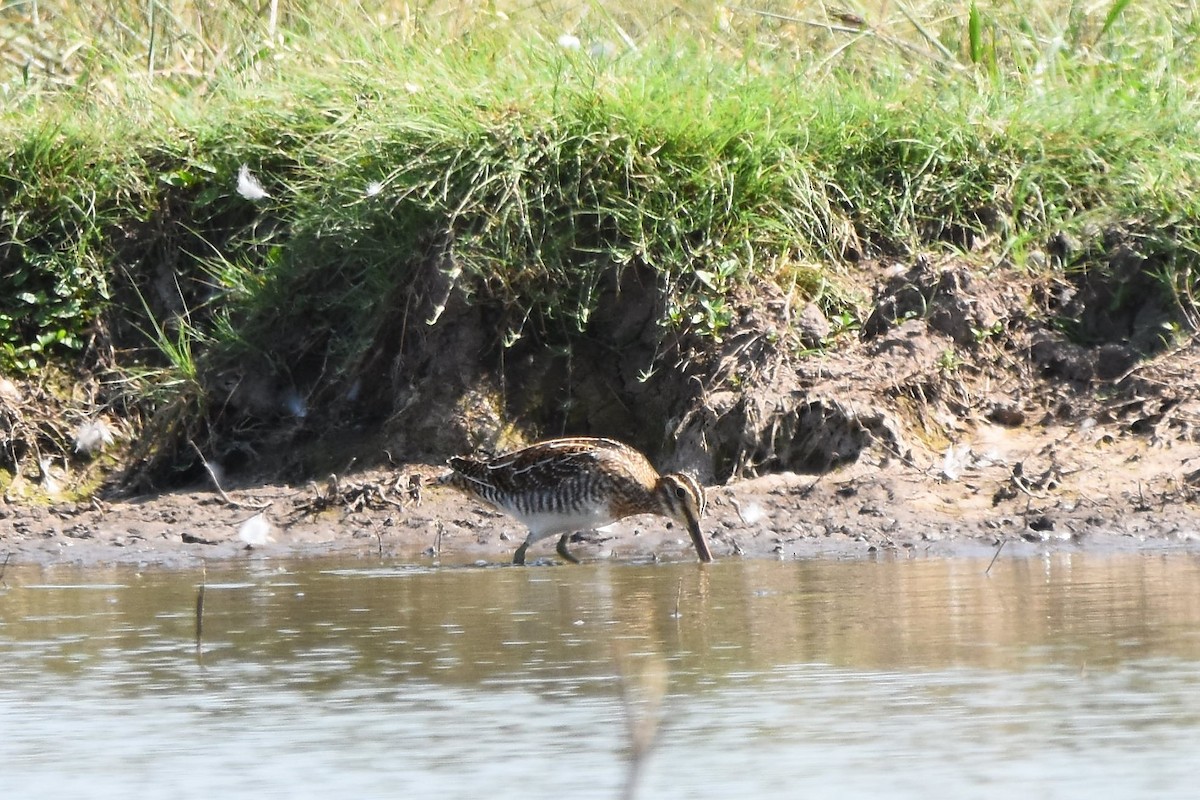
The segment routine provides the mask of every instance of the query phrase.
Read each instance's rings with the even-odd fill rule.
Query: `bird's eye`
[[[676,497],[681,500],[687,498],[687,490],[682,486],[677,486],[675,492]]]

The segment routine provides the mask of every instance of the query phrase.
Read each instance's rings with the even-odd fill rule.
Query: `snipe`
[[[448,462],[453,471],[438,481],[455,487],[506,512],[525,525],[530,532],[513,557],[513,564],[524,564],[527,547],[540,539],[560,535],[556,550],[566,561],[579,562],[566,548],[572,532],[598,528],[628,516],[649,513],[675,519],[687,528],[700,560],[707,562],[713,558],[698,523],[705,510],[705,491],[694,477],[680,473],[660,475],[641,452],[620,442],[606,438],[570,437],[544,441],[488,460],[454,457]]]

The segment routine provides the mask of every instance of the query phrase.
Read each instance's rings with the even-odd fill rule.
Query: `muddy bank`
[[[429,302],[451,300],[437,323],[382,334],[372,360],[374,406],[311,406],[302,414],[253,416],[251,405],[222,400],[222,427],[210,424],[204,437],[187,435],[198,419],[186,418],[171,442],[137,437],[136,418],[106,417],[88,391],[6,382],[0,396],[11,470],[0,501],[0,558],[29,562],[128,562],[184,567],[212,559],[265,555],[361,554],[365,558],[506,563],[525,534],[516,522],[432,483],[442,459],[457,452],[496,452],[547,435],[584,434],[621,438],[643,448],[660,469],[692,470],[711,490],[706,530],[717,558],[877,557],[888,554],[990,555],[1004,541],[1006,554],[1049,548],[1200,548],[1200,356],[1188,318],[1146,282],[1150,263],[1104,284],[1088,274],[1055,282],[1011,270],[982,274],[954,261],[909,263],[863,263],[857,276],[874,298],[860,330],[837,329],[813,303],[766,281],[737,293],[735,322],[721,339],[675,338],[654,323],[657,297],[631,285],[614,294],[587,334],[565,351],[542,343],[516,346],[504,357],[481,341],[481,312],[442,284],[427,291]],[[658,518],[636,518],[584,537],[571,548],[584,559],[691,559],[687,537]],[[101,435],[98,452],[80,452],[78,432],[105,420],[119,456]],[[538,544],[529,557],[550,558],[554,548]]]
[[[1053,448],[994,425],[940,463],[862,462],[819,476],[782,473],[711,488],[705,529],[717,559],[752,558],[991,556],[1003,541],[1005,557],[1050,550],[1200,549],[1192,471],[1200,467],[1200,452],[1153,446],[1134,439],[1115,444],[1102,427],[1050,430]],[[463,498],[451,489],[426,485],[442,468],[417,464],[402,469],[370,470],[303,486],[261,485],[218,491],[202,487],[139,498],[47,507],[0,505],[3,550],[10,563],[119,563],[189,569],[209,560],[272,557],[360,556],[365,560],[507,564],[525,532],[513,519]],[[571,549],[584,560],[688,560],[694,558],[686,533],[655,517],[637,517],[580,538]],[[530,549],[531,564],[557,562],[549,539]]]

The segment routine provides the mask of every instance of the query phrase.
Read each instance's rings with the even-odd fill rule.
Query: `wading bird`
[[[452,471],[439,480],[512,515],[530,531],[514,555],[513,564],[524,564],[527,547],[540,539],[560,535],[556,550],[566,561],[579,562],[566,548],[572,532],[598,528],[628,516],[648,513],[675,519],[687,528],[700,560],[709,563],[713,558],[698,523],[705,510],[705,490],[694,477],[680,473],[660,475],[641,452],[609,438],[570,437],[544,441],[485,461],[455,456],[448,461]]]

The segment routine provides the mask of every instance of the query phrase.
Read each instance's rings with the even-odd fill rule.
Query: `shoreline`
[[[1134,460],[1118,452],[1038,490],[1005,491],[1014,483],[1012,461],[982,462],[952,481],[943,474],[894,461],[885,465],[861,463],[823,476],[782,473],[711,488],[703,528],[717,562],[734,558],[768,559],[922,557],[978,558],[1030,556],[1045,552],[1200,552],[1200,515],[1178,467],[1178,452],[1161,463],[1146,453]],[[352,558],[419,565],[507,565],[526,532],[515,520],[447,488],[429,485],[442,468],[423,464],[399,468],[366,470],[319,485],[251,484],[218,492],[204,487],[112,501],[56,506],[0,505],[0,560],[8,558],[8,568],[28,565],[93,567],[127,565],[158,569],[189,569],[247,558]],[[656,516],[631,517],[600,531],[576,535],[571,548],[585,562],[681,561],[695,558],[687,533]],[[531,566],[558,562],[551,540],[530,548]],[[415,475],[424,488],[412,489]]]

